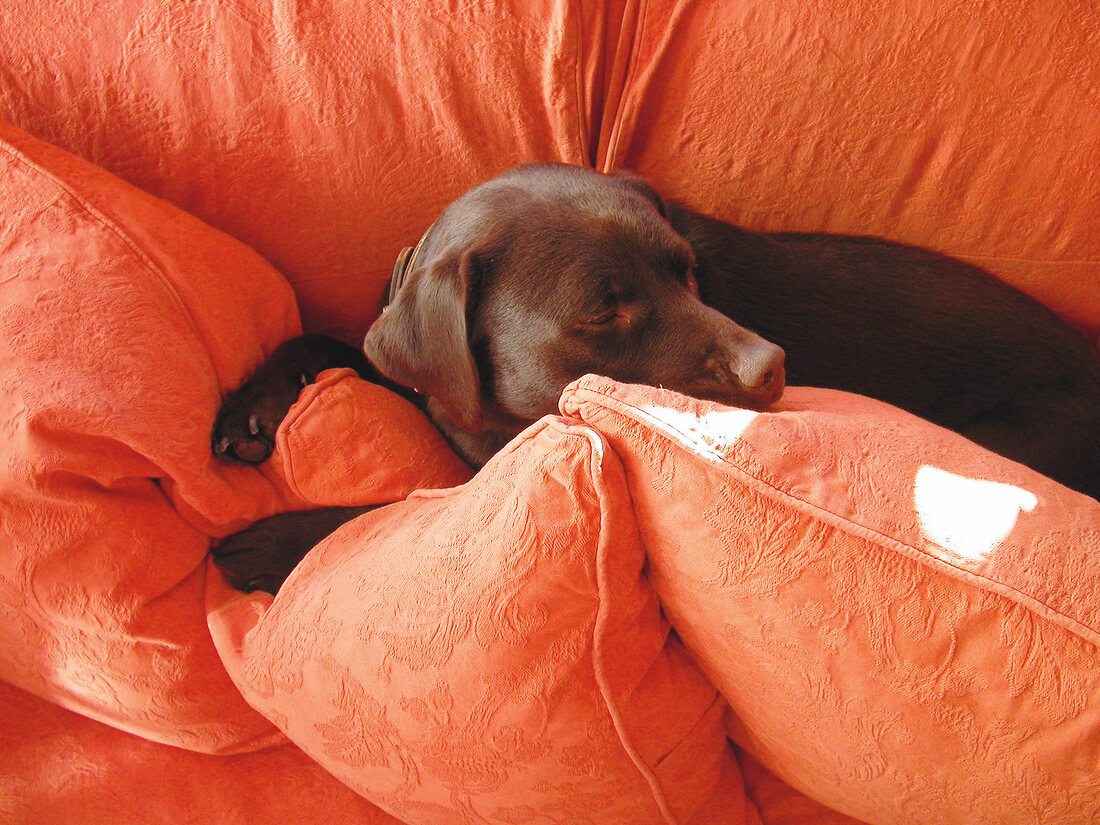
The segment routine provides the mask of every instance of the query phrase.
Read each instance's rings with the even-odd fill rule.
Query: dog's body
[[[427,396],[427,412],[471,465],[480,465],[524,426],[553,411],[564,385],[590,371],[628,382],[658,385],[731,404],[764,408],[779,398],[786,382],[848,390],[882,399],[951,429],[1095,497],[1100,496],[1100,356],[1084,339],[1040,305],[968,264],[930,252],[866,237],[753,233],[664,202],[651,186],[631,174],[609,176],[560,164],[533,164],[511,170],[467,193],[448,208],[395,273],[398,285],[386,310],[366,335],[364,350],[378,372]],[[249,405],[230,398],[215,430],[215,451],[244,460],[262,453],[250,442],[271,436]],[[320,368],[355,360],[341,356],[326,362],[322,353]]]
[[[695,247],[700,265],[697,275],[702,300],[785,348],[789,384],[834,388],[875,397],[923,417],[1096,498],[1100,496],[1100,355],[1091,344],[1041,305],[974,266],[930,251],[871,238],[828,235],[750,233],[709,218],[673,209],[672,223]]]

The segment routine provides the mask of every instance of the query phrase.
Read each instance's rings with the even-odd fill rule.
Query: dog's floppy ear
[[[667,205],[662,197],[653,186],[640,176],[630,171],[622,170],[613,173],[613,177],[618,179],[627,184],[653,203],[661,217],[667,219],[668,215]]]
[[[482,415],[478,372],[469,344],[467,322],[476,289],[476,263],[474,254],[468,250],[446,252],[412,271],[382,315],[370,328],[364,340],[364,349],[368,358],[379,371],[398,383],[414,388],[438,401],[454,423],[464,431],[475,433],[481,429]]]

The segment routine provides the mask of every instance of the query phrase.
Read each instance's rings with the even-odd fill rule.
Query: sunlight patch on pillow
[[[719,461],[723,459],[722,453],[738,440],[759,414],[753,410],[734,408],[723,408],[710,411],[700,416],[692,412],[651,405],[640,406],[640,411],[651,419],[660,430],[697,454],[710,460]]]
[[[1011,533],[1021,512],[1031,512],[1039,501],[1034,494],[1014,485],[967,478],[925,464],[917,473],[914,484],[914,502],[923,530],[929,539],[950,552],[970,560],[983,560]]]

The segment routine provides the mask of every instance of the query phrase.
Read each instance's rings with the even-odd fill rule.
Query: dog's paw
[[[226,398],[215,420],[212,438],[212,448],[215,455],[222,460],[256,464],[261,463],[269,458],[274,448],[276,431],[290,408],[296,400],[301,389],[308,381],[306,376],[293,377],[268,370],[256,376]]]
[[[313,334],[300,336],[281,344],[246,383],[226,398],[215,420],[212,437],[212,448],[215,455],[224,460],[255,464],[264,462],[273,452],[276,431],[303,387],[313,382],[321,371],[331,367],[351,367],[365,377],[371,370],[361,351],[326,336]]]
[[[225,539],[210,551],[215,563],[235,589],[245,592],[260,590],[274,595],[295,567],[314,546],[344,523],[374,508],[370,506],[356,507],[334,507],[308,511],[283,513],[260,520],[248,528]]]

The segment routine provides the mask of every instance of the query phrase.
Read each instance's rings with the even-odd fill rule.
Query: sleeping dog
[[[1100,498],[1100,353],[1044,307],[977,268],[934,252],[876,239],[833,235],[750,232],[666,202],[647,182],[629,172],[609,175],[557,163],[519,166],[471,190],[449,206],[416,246],[399,257],[386,310],[368,331],[362,352],[316,335],[287,342],[244,387],[226,400],[215,425],[213,448],[225,460],[262,461],[270,454],[275,430],[303,383],[330,366],[352,366],[372,380],[390,380],[423,396],[430,417],[469,464],[479,466],[528,424],[556,411],[559,394],[570,381],[590,371],[626,382],[656,385],[732,405],[765,408],[780,398],[786,382],[829,387],[876,397],[950,429],[1089,495]],[[282,553],[296,562],[315,540],[360,509],[322,514],[274,518],[228,540],[215,551],[227,571],[237,561],[248,570],[230,577],[239,585],[253,583],[263,570],[263,542],[294,546]]]

